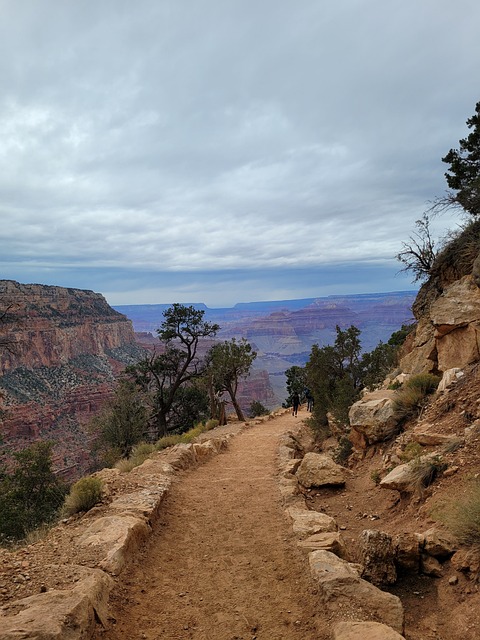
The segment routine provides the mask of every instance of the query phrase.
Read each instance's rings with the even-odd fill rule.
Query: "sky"
[[[469,133],[466,124],[480,98],[480,2],[471,0],[135,0],[0,0],[0,278],[93,290],[102,293],[112,305],[201,301],[214,308],[241,302],[404,290],[416,288],[395,257],[433,200],[446,194],[444,155]],[[464,221],[452,211],[434,219],[431,232],[438,238]]]

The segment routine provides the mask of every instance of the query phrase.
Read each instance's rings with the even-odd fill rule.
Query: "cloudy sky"
[[[431,201],[446,192],[444,155],[467,133],[466,123],[480,97],[480,2],[471,0],[135,0],[0,0],[0,190],[1,278],[90,289],[103,293],[111,304],[204,302],[211,306],[228,306],[236,302],[413,289],[410,277],[398,274],[400,265],[394,258]],[[458,216],[444,215],[433,224],[436,235],[461,223]]]

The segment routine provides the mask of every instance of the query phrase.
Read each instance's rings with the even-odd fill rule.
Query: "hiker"
[[[305,397],[307,402],[307,411],[311,412],[313,409],[313,397],[309,389],[306,389],[305,393]]]
[[[297,416],[299,406],[300,402],[299,393],[295,392],[292,397],[292,403],[293,409],[292,414],[293,416]]]

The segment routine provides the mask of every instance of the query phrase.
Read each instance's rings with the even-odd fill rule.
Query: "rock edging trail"
[[[113,640],[136,638],[147,640],[165,639],[226,640],[290,640],[295,637],[304,640],[320,640],[330,637],[317,591],[310,576],[305,556],[300,550],[284,509],[284,504],[278,488],[277,454],[280,436],[300,422],[288,413],[245,430],[230,441],[227,451],[186,475],[172,488],[162,515],[163,523],[155,530],[147,547],[123,576],[122,582],[113,592],[111,614],[106,630],[98,633],[98,637]]]

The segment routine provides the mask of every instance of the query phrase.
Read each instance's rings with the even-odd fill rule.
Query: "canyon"
[[[102,295],[92,291],[2,280],[0,284],[0,380],[1,422],[0,463],[7,464],[13,453],[38,440],[54,442],[54,466],[57,473],[71,480],[91,471],[95,464],[92,454],[93,435],[88,425],[112,395],[116,379],[126,366],[135,362],[159,344],[155,332],[163,320],[163,311],[170,305],[132,305],[111,307]],[[293,365],[304,365],[313,343],[325,344],[333,341],[336,324],[343,328],[354,324],[362,330],[362,344],[367,349],[386,339],[404,323],[411,320],[412,291],[395,293],[239,304],[230,309],[210,309],[204,305],[193,305],[204,310],[206,320],[220,324],[218,339],[246,337],[258,353],[251,375],[239,385],[238,400],[247,413],[252,400],[257,400],[269,408],[280,406],[286,396],[284,371]]]

